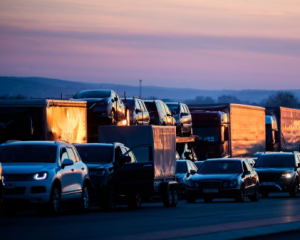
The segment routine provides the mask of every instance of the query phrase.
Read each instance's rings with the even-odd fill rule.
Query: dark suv
[[[270,192],[288,192],[292,198],[298,196],[299,183],[300,177],[300,153],[275,152],[277,153],[270,153],[259,156],[254,167],[259,176],[260,182],[260,191],[263,197],[267,197]]]
[[[120,98],[117,93],[112,90],[97,89],[99,90],[88,90],[82,91],[78,93],[72,98],[69,100],[83,101],[87,101],[87,117],[88,131],[88,135],[90,139],[97,138],[98,128],[99,125],[111,124],[115,124],[118,122],[126,120],[126,110],[125,106]]]
[[[189,110],[187,105],[182,102],[166,102],[167,107],[168,106],[176,121],[176,133],[181,136],[188,135],[188,136],[192,135],[192,117]]]
[[[174,126],[176,122],[176,121],[172,115],[172,114],[170,110],[166,104],[163,101],[159,100],[144,100],[146,106],[149,112],[150,116],[150,124],[153,125],[165,125]]]
[[[126,106],[129,110],[130,121],[130,125],[148,125],[150,121],[150,116],[146,106],[145,105],[144,101],[138,98],[128,98],[127,97],[126,102],[124,98],[122,98],[123,102],[127,105]]]

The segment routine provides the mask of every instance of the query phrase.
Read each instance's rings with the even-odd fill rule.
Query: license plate
[[[5,183],[5,188],[14,188],[15,187],[14,183]]]
[[[274,186],[275,184],[275,182],[261,182],[261,185],[264,186]]]
[[[203,193],[218,193],[218,189],[203,189]]]

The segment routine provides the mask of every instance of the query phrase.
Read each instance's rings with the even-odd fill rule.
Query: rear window
[[[177,162],[176,173],[187,173],[187,166],[185,162]]]
[[[290,168],[295,167],[295,160],[293,155],[272,155],[264,154],[266,155],[261,155],[256,162],[255,166],[253,167],[264,167],[283,168]]]
[[[10,146],[1,146],[0,149],[0,162],[5,163],[55,163],[56,161],[57,146],[47,145],[12,145]]]
[[[106,98],[111,96],[111,91],[107,90],[102,90],[97,91],[84,91],[80,92],[73,97],[74,99],[91,98]]]
[[[108,163],[113,161],[113,146],[93,146],[75,145],[76,148],[83,162],[88,163],[99,163],[101,162]]]
[[[198,171],[199,174],[227,174],[242,173],[242,169],[240,161],[205,161],[200,167]]]
[[[154,102],[145,102],[145,104],[147,108],[147,109],[149,112],[153,112],[156,111],[156,106]]]

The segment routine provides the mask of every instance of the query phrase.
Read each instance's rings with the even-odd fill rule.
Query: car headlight
[[[89,174],[91,176],[104,176],[105,175],[105,171],[103,170],[99,171],[90,171]]]
[[[47,178],[48,174],[47,172],[39,172],[41,173],[37,173],[33,175],[33,179],[36,180],[43,180]]]
[[[194,184],[193,181],[189,180],[188,182],[188,186],[191,187],[193,187]]]
[[[288,179],[292,178],[292,174],[290,173],[285,173],[280,176],[283,178],[287,178]]]
[[[230,187],[235,187],[236,186],[238,182],[237,179],[234,179],[230,181],[229,186]]]

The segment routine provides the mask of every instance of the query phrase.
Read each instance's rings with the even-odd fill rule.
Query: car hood
[[[199,174],[197,173],[193,175],[188,179],[191,180],[195,181],[208,180],[229,180],[237,177],[241,174]]]
[[[94,170],[106,168],[110,168],[114,166],[113,165],[112,163],[97,163],[93,164],[95,163],[91,164],[87,163],[86,164],[89,170]]]
[[[270,173],[273,174],[271,173],[278,174],[288,172],[294,172],[294,169],[292,168],[254,168],[257,173],[260,174],[268,173],[269,175]]]
[[[55,167],[57,165],[53,163],[2,163],[3,173],[3,175],[8,174],[30,174],[39,172],[46,171]]]
[[[186,175],[186,173],[177,173],[176,176],[177,179],[180,179],[185,177]]]

